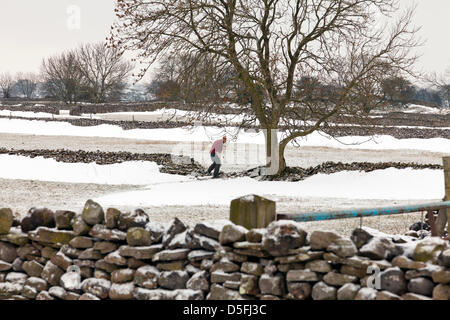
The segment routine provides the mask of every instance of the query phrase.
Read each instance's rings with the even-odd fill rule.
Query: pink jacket
[[[223,147],[223,140],[221,139],[214,142],[210,151],[210,154],[217,153],[222,153]]]

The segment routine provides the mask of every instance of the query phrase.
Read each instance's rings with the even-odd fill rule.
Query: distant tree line
[[[77,48],[47,58],[42,61],[40,74],[29,73],[12,75],[8,73],[0,74],[0,87],[4,100],[16,97],[30,99],[38,95],[42,97],[56,99],[71,104],[81,101],[100,103],[120,99],[134,68],[133,64],[125,60],[117,49],[110,48],[101,43],[81,45]]]
[[[98,103],[123,99],[135,101],[147,100],[150,95],[161,101],[168,101],[192,103],[211,102],[230,102],[242,105],[252,103],[251,95],[246,92],[245,87],[231,65],[217,61],[217,57],[206,54],[172,54],[161,59],[160,66],[156,71],[151,82],[144,85],[141,93],[142,85],[127,89],[127,83],[134,67],[132,63],[125,60],[117,49],[110,48],[101,43],[81,45],[77,48],[43,59],[40,73],[0,73],[0,89],[3,99],[20,98],[30,99],[37,96],[59,100],[71,104],[82,101]],[[401,76],[394,76],[382,79],[376,88],[369,88],[368,95],[375,96],[379,105],[386,104],[399,106],[413,103],[439,107],[450,107],[450,67],[442,77],[430,76],[428,82],[430,86],[426,88],[414,85],[407,79]],[[321,101],[329,101],[339,96],[340,88],[325,82],[317,77],[305,75],[295,82],[293,96],[299,98],[304,102]],[[259,88],[263,96],[263,88]]]
[[[4,99],[8,99],[14,97],[19,97],[30,98],[34,95],[38,88],[39,84],[39,76],[34,73],[23,73],[19,72],[12,76],[10,73],[0,73],[0,91]]]
[[[423,88],[415,86],[408,80],[402,77],[394,77],[386,80],[382,83],[383,93],[383,98],[392,105],[405,105],[411,103],[421,104],[439,107],[448,107],[449,98],[448,93],[444,87],[436,86],[431,86],[428,88]]]
[[[443,105],[447,107],[450,107],[450,65],[445,71],[442,75],[433,74],[429,76],[428,77],[428,82],[438,89],[439,94],[442,100]]]
[[[164,101],[205,102],[205,101],[228,102],[243,104],[251,103],[251,97],[246,92],[243,85],[231,66],[211,61],[212,57],[205,55],[174,55],[162,59],[151,83],[147,85],[147,89],[156,99]],[[392,76],[380,80],[377,86],[366,86],[365,90],[369,90],[368,95],[375,96],[378,101],[378,105],[385,105],[402,106],[412,103],[421,104],[438,107],[449,107],[449,95],[450,81],[441,77],[440,82],[434,81],[428,81],[430,87],[420,87],[413,84],[407,79],[401,76]],[[340,88],[326,83],[317,77],[305,75],[294,84],[294,97],[301,97],[303,102],[308,102],[319,100],[324,102],[339,96]]]

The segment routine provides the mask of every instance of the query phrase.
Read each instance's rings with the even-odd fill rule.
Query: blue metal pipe
[[[450,208],[450,201],[445,202],[411,205],[401,206],[385,207],[365,209],[350,209],[338,211],[315,212],[299,214],[277,214],[277,220],[293,220],[298,222],[317,221],[351,218],[364,217],[388,215],[400,214],[416,212],[431,211],[436,211],[442,209],[446,209]]]

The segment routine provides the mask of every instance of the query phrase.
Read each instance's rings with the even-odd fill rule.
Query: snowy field
[[[153,111],[139,112],[119,112],[109,113],[87,114],[85,113],[80,116],[71,116],[68,110],[61,110],[60,115],[42,112],[20,111],[0,110],[0,116],[7,117],[30,118],[55,119],[78,119],[82,118],[89,119],[117,121],[144,121],[154,122],[171,121],[190,122],[193,117],[197,117],[202,118],[202,115],[195,112],[168,108],[164,108]],[[211,113],[206,117],[209,124],[215,124],[219,123],[223,125],[233,126],[238,125],[244,121],[250,121],[254,119],[246,114],[221,114]],[[437,114],[445,115],[450,113],[450,109],[439,109],[422,106],[413,106],[401,112],[408,113]],[[350,126],[357,127],[362,125],[356,124],[347,124],[330,122],[329,126]],[[431,127],[415,126],[396,126],[396,128],[403,128],[428,129]],[[316,125],[313,121],[300,122],[303,125]],[[450,130],[450,127],[433,127],[433,129]],[[377,115],[373,115],[368,118],[382,118],[383,116]],[[255,125],[259,125],[259,121],[255,120]],[[375,125],[374,127],[387,127]],[[293,123],[291,119],[290,123]]]
[[[156,163],[137,161],[108,165],[63,163],[40,157],[32,159],[21,156],[0,155],[0,167],[4,169],[0,173],[0,179],[16,179],[54,182],[117,185],[144,185],[139,190],[117,194],[112,194],[96,200],[109,206],[117,205],[124,206],[203,205],[227,205],[236,197],[252,193],[275,199],[282,197],[327,197],[365,199],[411,199],[437,199],[444,197],[444,176],[442,170],[389,169],[372,171],[368,173],[362,172],[344,171],[328,175],[319,174],[298,182],[266,181],[262,182],[248,177],[223,180],[199,180],[193,177],[160,173]]]
[[[52,136],[104,137],[109,138],[138,139],[152,141],[207,142],[213,141],[226,133],[236,136],[233,142],[243,144],[264,145],[264,135],[262,131],[258,133],[252,130],[239,132],[233,127],[224,128],[200,126],[192,128],[150,129],[140,129],[124,130],[120,126],[110,125],[104,125],[88,127],[80,127],[64,122],[48,122],[35,120],[31,121],[18,119],[0,119],[0,133]],[[349,149],[353,148],[375,150],[390,150],[405,149],[422,150],[434,152],[440,152],[444,150],[450,150],[450,140],[442,138],[422,139],[399,139],[386,135],[379,135],[372,137],[352,136],[342,137],[335,139],[323,133],[315,132],[306,137],[296,139],[297,143],[303,146],[328,147],[343,149]],[[282,139],[282,132],[278,134]]]
[[[23,216],[29,207],[37,204],[55,209],[80,209],[87,198],[93,198],[105,207],[117,207],[124,211],[142,207],[156,220],[165,221],[176,216],[193,223],[199,220],[211,218],[227,218],[230,200],[248,194],[257,194],[277,201],[277,208],[283,213],[321,210],[335,208],[362,207],[435,201],[441,200],[444,194],[444,180],[442,170],[387,169],[370,172],[341,172],[328,175],[319,174],[298,182],[260,182],[250,178],[241,178],[222,180],[198,180],[194,178],[161,173],[156,163],[135,161],[111,165],[61,163],[51,159],[4,155],[0,155],[0,182],[3,186],[0,200],[1,206],[10,206]],[[65,122],[50,122],[2,118],[0,122],[0,147],[34,149],[56,149],[61,148],[91,150],[182,154],[193,157],[205,167],[209,165],[208,149],[211,141],[223,136],[224,128],[199,126],[193,129],[143,129],[125,130],[115,125],[102,125],[95,127],[77,127]],[[338,141],[324,134],[315,133],[297,141],[301,147],[290,146],[286,152],[289,165],[309,166],[328,161],[361,161],[384,162],[393,161],[437,164],[443,155],[450,155],[450,140],[441,138],[427,139],[397,139],[391,136],[360,137],[356,136],[341,137]],[[244,153],[252,152],[263,153],[264,136],[262,132],[241,131],[225,149],[225,171],[243,170],[259,163],[241,163]],[[375,228],[379,224],[391,231],[407,228],[410,223],[417,221],[417,215],[402,216],[382,219],[367,219]],[[318,226],[330,226],[344,233],[355,227],[353,220],[326,222]],[[18,112],[14,116],[34,118],[52,118],[51,114],[41,114]],[[161,117],[166,111],[140,114],[147,117]],[[121,117],[139,116],[139,113],[112,114]],[[109,114],[93,116],[106,120]],[[236,133],[233,127],[226,127],[228,133]],[[2,111],[0,115],[9,116],[9,111]],[[73,200],[63,202],[64,196]]]
[[[132,161],[118,164],[106,165],[98,165],[95,163],[64,163],[51,159],[45,159],[41,157],[31,158],[20,156],[0,155],[0,179],[15,179],[41,181],[73,183],[95,184],[118,185],[144,185],[166,183],[175,183],[189,180],[186,177],[161,173],[160,174],[158,166],[155,162]]]
[[[69,110],[62,110],[61,114],[57,115],[55,114],[42,112],[20,111],[0,110],[0,116],[7,117],[33,118],[52,119],[73,119],[82,118],[78,116],[73,116],[69,115]]]
[[[443,109],[434,108],[420,105],[416,105],[412,104],[414,105],[409,105],[407,109],[402,110],[402,112],[407,113],[412,113],[431,114],[450,114],[450,108],[441,108]]]
[[[320,197],[358,199],[387,199],[391,200],[404,199],[416,200],[425,199],[438,199],[444,197],[444,176],[442,170],[417,170],[405,169],[401,170],[393,169],[379,170],[368,173],[358,172],[341,172],[328,175],[318,174],[302,181],[296,182],[268,181],[260,182],[247,177],[227,180],[187,181],[183,182],[153,183],[140,190],[109,195],[96,199],[100,202],[113,206],[130,206],[134,205],[143,206],[184,205],[192,206],[205,205],[227,205],[234,199],[243,195],[252,194],[260,195],[276,201],[283,197],[295,198],[304,197]]]

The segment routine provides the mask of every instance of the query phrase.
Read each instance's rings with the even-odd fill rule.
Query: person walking
[[[211,161],[212,159],[213,163],[209,168],[207,172],[209,176],[214,169],[214,173],[213,178],[219,178],[219,172],[221,165],[221,154],[223,149],[223,145],[226,144],[227,140],[226,136],[222,137],[224,138],[218,140],[214,142],[210,151]]]

